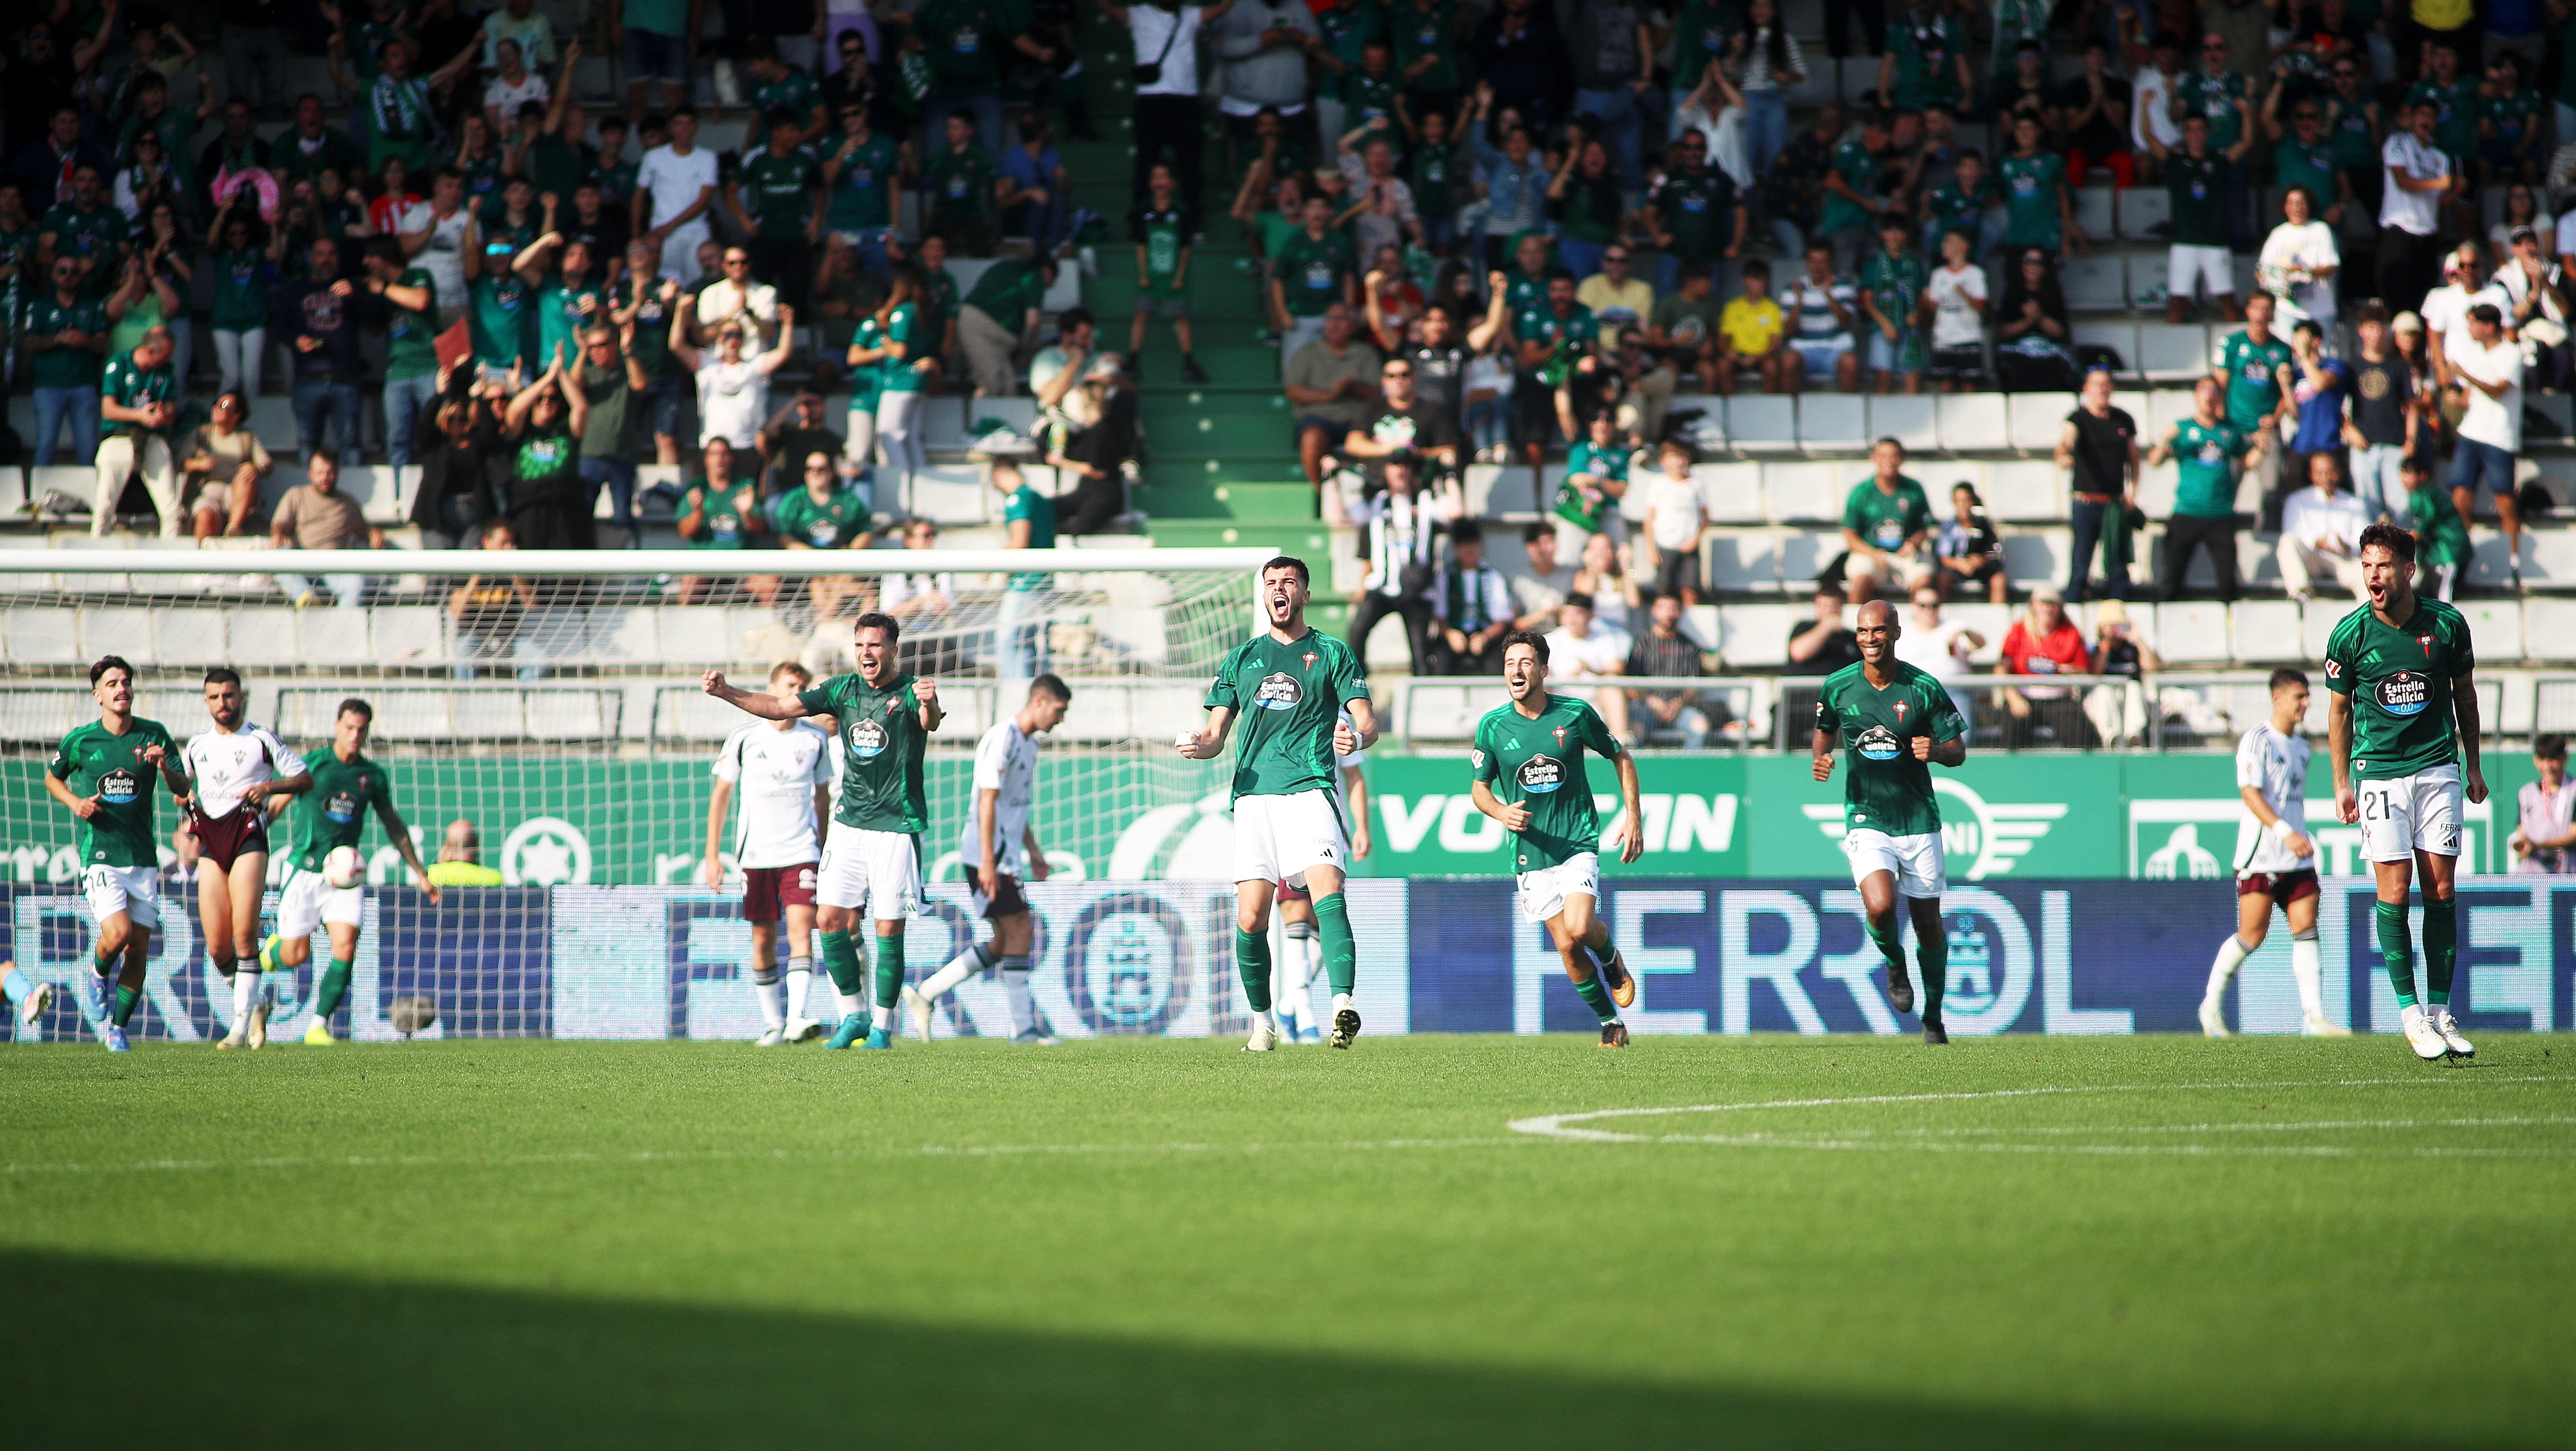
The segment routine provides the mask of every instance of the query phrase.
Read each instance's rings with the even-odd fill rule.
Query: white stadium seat
[[[1762,492],[1762,464],[1747,462],[1697,464],[1692,471],[1711,521],[1721,523],[1758,523],[1764,520]]]
[[[2042,583],[2063,583],[2068,576],[2071,551],[2071,534],[2064,527],[2005,532],[2003,541],[2006,573],[2016,588],[2024,589]]]
[[[2129,260],[2127,293],[2132,307],[2154,309],[2163,307],[2168,289],[2168,256],[2162,253],[2132,255]],[[2133,188],[2131,194],[2141,190]]]
[[[1881,437],[1895,437],[1910,452],[1924,452],[1939,449],[1937,395],[1885,394],[1868,398],[1868,435],[1872,442]]]
[[[1779,562],[1783,533],[1776,530],[1714,530],[1706,545],[1705,565],[1711,590],[1721,593],[1774,593],[1781,588]]]
[[[1787,532],[1781,541],[1779,560],[1782,592],[1793,596],[1804,595],[1827,563],[1845,551],[1839,530],[1803,530]]]
[[[1807,606],[1802,603],[1727,605],[1719,610],[1719,653],[1731,668],[1745,669],[1774,668],[1786,663],[1787,640],[1792,625],[1807,616]]]
[[[2005,395],[1989,393],[1939,395],[1938,425],[1942,448],[1954,452],[1992,452],[2008,448],[2009,433]]]
[[[1770,463],[1763,466],[1765,513],[1772,522],[1786,524],[1839,521],[1850,484],[1868,473],[1867,466],[1850,463]]]
[[[2133,241],[2162,241],[2150,229],[2159,225],[2169,224],[2171,215],[2170,194],[2162,187],[2130,187],[2119,192],[2117,200],[2119,237]]]
[[[1989,482],[1983,491],[1989,515],[1999,522],[2058,521],[2067,518],[2070,486],[2067,473],[2051,459],[2001,462],[1989,466]],[[1935,500],[1936,511],[1946,511],[1946,501]]]
[[[1740,394],[1727,400],[1726,427],[1728,436],[1738,449],[1749,452],[1793,453],[1798,446],[1798,399],[1784,395]]]
[[[2129,323],[2078,320],[2071,327],[2072,340],[2080,348],[2090,346],[2109,348],[2120,361],[2114,371],[2118,378],[2135,378],[2140,371],[2136,325]]]
[[[2139,371],[2152,383],[2191,381],[2208,373],[2209,341],[2206,327],[2194,324],[2149,323],[2138,326]]]
[[[1809,451],[1851,452],[1866,451],[1870,442],[1866,401],[1862,396],[1812,392],[1798,399],[1798,446]]]
[[[2113,187],[2082,185],[2083,178],[2069,178],[2077,184],[2074,191],[2075,221],[2089,237],[2098,241],[2111,238],[2115,232],[2114,200],[2115,192]]]
[[[2301,651],[2303,626],[2301,606],[2292,600],[2240,600],[2234,607],[2230,624],[2233,659],[2267,663],[2295,661],[2306,658]]]
[[[2125,288],[2126,274],[2123,259],[2116,255],[2095,255],[2061,260],[2060,280],[2066,304],[2071,312],[2114,312],[2123,310],[2128,304]]]
[[[2468,599],[2458,601],[2456,605],[2470,627],[2477,657],[2483,661],[2500,662],[2520,660],[2524,655],[2523,632],[2524,617],[2519,599]]]
[[[2527,654],[2533,659],[2557,662],[2576,661],[2576,599],[2541,597],[2531,597],[2524,602],[2524,634]]]
[[[2170,664],[2215,664],[2228,662],[2232,657],[2228,605],[2212,600],[2167,601],[2159,606],[2156,619],[2158,653]]]
[[[2009,395],[2009,446],[2027,452],[2052,452],[2059,440],[2062,426],[2067,416],[2076,406],[2076,396],[2068,393],[2020,393]]]

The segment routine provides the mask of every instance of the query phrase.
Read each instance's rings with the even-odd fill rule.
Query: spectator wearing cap
[[[2092,656],[2079,628],[2066,614],[2062,592],[2044,582],[2033,588],[2025,612],[2004,635],[1995,674],[2012,677],[2088,674],[2092,669]],[[2007,742],[2015,748],[2044,744],[2087,750],[2100,743],[2078,700],[2065,687],[2041,686],[2006,686],[2000,693],[2007,715]]]
[[[1501,573],[1483,559],[1483,530],[1473,518],[1461,518],[1451,528],[1452,559],[1438,570],[1430,595],[1434,622],[1431,658],[1436,672],[1443,675],[1496,674],[1501,670],[1500,639],[1514,624],[1514,599]]]
[[[2066,596],[2079,604],[2087,595],[2096,542],[2101,543],[2106,595],[2124,599],[2132,554],[2127,512],[2135,508],[2139,461],[2135,418],[2112,404],[2113,377],[2106,368],[2087,372],[2077,408],[2063,422],[2054,456],[2057,466],[2071,470],[2073,545]]]

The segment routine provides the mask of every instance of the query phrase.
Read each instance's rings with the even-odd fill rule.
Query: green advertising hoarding
[[[2240,815],[2232,754],[1990,754],[1974,756],[1958,771],[1936,770],[1951,880],[2231,877]],[[398,806],[431,855],[447,822],[471,820],[482,839],[482,860],[515,884],[675,885],[700,872],[711,778],[705,758],[414,757],[386,754]],[[1842,781],[1814,782],[1806,756],[1661,755],[1639,757],[1646,850],[1633,866],[1604,860],[1609,875],[1709,878],[1837,878],[1847,871],[1840,849]],[[1062,876],[1094,879],[1222,879],[1230,872],[1232,835],[1224,764],[1052,748],[1043,755],[1037,831]],[[1474,809],[1467,755],[1374,753],[1369,760],[1371,853],[1357,874],[1380,877],[1493,876],[1508,870],[1503,829]],[[0,880],[66,883],[78,875],[72,817],[42,790],[42,758],[0,760]],[[2470,871],[2503,871],[2517,788],[2532,777],[2528,757],[2513,751],[2488,755],[2495,797],[2469,809],[2464,845]],[[972,775],[968,757],[935,755],[927,770],[932,825],[922,845],[934,879],[951,878]],[[2360,875],[2359,829],[2332,824],[2331,780],[2320,749],[2309,779],[2310,820],[2329,876]],[[1615,770],[1595,760],[1589,778],[1607,827],[1617,811]],[[399,858],[372,827],[366,845],[376,881],[400,880]],[[178,814],[165,799],[161,828],[165,842]]]

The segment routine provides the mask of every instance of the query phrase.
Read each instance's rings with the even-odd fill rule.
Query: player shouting
[[[901,671],[897,663],[898,621],[873,610],[854,621],[853,638],[860,669],[789,696],[748,692],[727,684],[720,670],[705,672],[703,690],[753,715],[775,721],[820,714],[835,717],[842,749],[840,798],[823,849],[816,882],[821,955],[835,985],[843,1017],[826,1047],[846,1050],[864,1034],[865,1049],[892,1049],[891,1029],[904,974],[904,929],[922,897],[920,834],[928,826],[922,767],[928,736],[943,720],[934,682]],[[862,955],[851,930],[865,911],[874,916],[877,954],[871,1003]]]
[[[144,991],[152,933],[161,927],[152,777],[156,772],[173,796],[184,800],[190,793],[175,744],[162,724],[133,715],[134,673],[127,661],[112,655],[98,659],[88,672],[101,719],[72,729],[61,741],[44,777],[47,790],[78,818],[76,845],[83,868],[83,891],[97,925],[93,966],[99,1014],[90,1023],[111,1053],[131,1051],[124,1031]]]
[[[1503,637],[1503,674],[1511,703],[1486,713],[1476,729],[1471,757],[1473,804],[1515,835],[1516,898],[1524,921],[1545,924],[1578,993],[1599,1019],[1602,1048],[1625,1048],[1630,1035],[1617,1010],[1635,1003],[1636,984],[1611,942],[1611,929],[1597,914],[1600,826],[1583,761],[1588,749],[1615,762],[1623,804],[1623,815],[1613,833],[1623,865],[1638,860],[1643,844],[1638,772],[1632,755],[1586,700],[1546,692],[1548,647],[1541,635],[1517,629]]]
[[[1363,1026],[1353,999],[1357,959],[1341,883],[1348,850],[1335,759],[1374,743],[1377,729],[1364,668],[1351,646],[1306,624],[1310,574],[1304,561],[1281,555],[1262,566],[1259,590],[1267,628],[1229,653],[1206,692],[1207,722],[1197,733],[1182,732],[1174,744],[1185,760],[1219,757],[1238,715],[1243,721],[1233,777],[1234,873],[1238,898],[1236,963],[1255,1020],[1244,1051],[1267,1052],[1279,1046],[1280,1034],[1272,1006],[1268,929],[1275,884],[1296,881],[1311,895],[1335,1012],[1329,1044],[1346,1050]],[[1352,725],[1337,723],[1346,706]]]
[[[752,946],[751,978],[765,1025],[757,1046],[801,1042],[821,1034],[821,1028],[805,1014],[811,983],[816,870],[823,827],[831,808],[831,734],[808,722],[790,718],[742,726],[727,739],[714,762],[703,872],[709,888],[721,888],[725,869],[718,849],[733,796],[739,787],[743,804],[733,854],[746,882],[741,914],[750,927]],[[775,665],[767,681],[774,695],[791,695],[811,685],[811,673],[793,661]],[[781,917],[787,929],[789,954],[783,1003],[776,955]]]
[[[246,720],[246,698],[238,672],[218,666],[204,676],[204,698],[214,728],[192,738],[182,753],[183,765],[195,788],[188,804],[188,825],[198,841],[198,906],[204,946],[220,977],[232,985],[232,1024],[218,1049],[265,1046],[268,1005],[261,989],[260,920],[270,847],[267,833],[272,799],[280,803],[312,786],[304,761],[268,730]]]
[[[1868,934],[1886,959],[1888,996],[1899,1013],[1914,1008],[1896,912],[1900,895],[1915,928],[1923,991],[1921,1022],[1927,1046],[1948,1042],[1939,1009],[1946,984],[1947,942],[1939,904],[1947,882],[1939,809],[1928,769],[1932,763],[1954,768],[1966,759],[1965,726],[1954,703],[1935,677],[1895,657],[1901,630],[1891,604],[1874,600],[1858,610],[1855,634],[1861,660],[1828,676],[1820,688],[1812,744],[1814,781],[1829,781],[1837,748],[1848,753],[1844,846],[1863,903]]]
[[[333,744],[309,763],[311,784],[294,804],[288,873],[281,891],[277,932],[262,945],[260,964],[269,972],[293,972],[312,958],[311,936],[317,927],[325,930],[332,957],[316,983],[311,1021],[301,1041],[315,1047],[335,1043],[329,1024],[350,987],[366,903],[362,885],[335,886],[326,874],[326,861],[340,847],[356,851],[371,809],[432,906],[442,901],[442,889],[431,880],[407,825],[394,806],[386,769],[364,755],[372,729],[372,706],[361,698],[347,697],[336,707]]]
[[[2206,1036],[2229,1036],[2223,1017],[2223,991],[2246,958],[2265,941],[2273,906],[2278,903],[2292,932],[2292,969],[2302,1003],[2304,1032],[2310,1036],[2346,1036],[2349,1031],[2326,1018],[2322,1000],[2321,954],[2317,922],[2320,899],[2313,844],[2305,819],[2305,780],[2312,750],[2298,731],[2310,704],[2310,681],[2303,671],[2284,668],[2270,676],[2271,717],[2246,731],[2237,751],[2237,777],[2245,810],[2236,851],[2239,927],[2219,948],[2198,1015]]]
[[[2463,784],[2468,802],[2484,802],[2488,793],[2481,767],[2473,647],[2467,622],[2453,606],[2414,593],[2417,539],[2402,528],[2381,521],[2363,531],[2359,553],[2367,602],[2346,616],[2331,633],[2325,663],[2329,699],[2328,732],[2339,820],[2363,828],[2363,851],[2376,876],[2375,931],[2407,1041],[2421,1060],[2474,1055],[2449,1009],[2457,949],[2453,880],[2460,848]],[[2422,870],[2426,1001],[2419,1005],[2408,914],[2411,867]]]
[[[1039,1020],[1029,984],[1035,933],[1031,909],[1021,889],[1021,880],[1044,881],[1049,868],[1035,831],[1033,813],[1039,753],[1036,737],[1060,725],[1069,706],[1070,689],[1059,677],[1047,672],[1036,677],[1018,714],[995,723],[977,743],[973,769],[973,804],[961,834],[959,850],[973,884],[975,913],[993,926],[991,943],[975,942],[916,988],[904,987],[901,996],[922,1041],[929,1042],[936,1001],[969,977],[999,965],[1010,1008],[1015,1045],[1053,1044],[1059,1040]]]

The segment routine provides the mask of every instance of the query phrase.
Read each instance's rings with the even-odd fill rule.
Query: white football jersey
[[[1005,875],[1018,876],[1025,874],[1024,838],[1033,809],[1038,760],[1038,742],[1020,729],[1015,719],[1004,719],[993,726],[979,739],[974,760],[973,791],[959,841],[960,858],[970,871],[981,868],[984,858],[979,819],[981,791],[996,790],[996,868]]]
[[[2237,784],[2257,789],[2274,813],[2301,835],[2309,834],[2305,814],[2305,782],[2312,746],[2303,738],[2284,735],[2265,722],[2246,731],[2237,751]],[[2239,877],[2315,869],[2314,855],[2296,856],[2247,809],[2242,809],[2235,859]]]
[[[832,735],[801,720],[784,731],[765,721],[742,727],[730,736],[714,761],[713,774],[737,787],[737,824],[734,841],[737,866],[745,870],[790,867],[817,862],[821,855],[814,798],[815,787],[828,786],[834,778]]]
[[[246,720],[233,732],[211,729],[192,738],[183,751],[183,767],[195,785],[196,809],[209,820],[221,820],[242,804],[244,791],[253,784],[305,775],[308,769],[301,757],[264,728]]]

